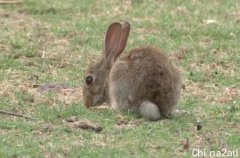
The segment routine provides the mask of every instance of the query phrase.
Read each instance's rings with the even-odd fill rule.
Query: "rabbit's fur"
[[[119,57],[122,53],[125,47],[130,29],[130,26],[128,22],[122,24],[115,22],[109,26],[105,39],[105,51],[101,59],[95,63],[94,63],[88,68],[85,80],[83,91],[84,102],[87,108],[88,107],[100,105],[105,102],[110,103],[112,107],[121,111],[131,111],[151,120],[158,120],[164,116],[167,117],[174,111],[180,96],[180,91],[182,86],[180,73],[170,62],[167,56],[158,49],[151,46],[136,48]],[[90,84],[86,81],[89,76],[91,81]]]

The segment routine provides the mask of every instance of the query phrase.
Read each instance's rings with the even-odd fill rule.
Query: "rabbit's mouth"
[[[90,96],[85,98],[85,99],[84,103],[87,108],[94,107],[95,106],[99,106],[103,104],[106,100],[106,98],[104,96],[100,95],[95,95],[91,97]]]
[[[95,95],[93,99],[93,103],[92,106],[99,106],[104,103],[106,99],[105,98],[104,96],[100,95]]]

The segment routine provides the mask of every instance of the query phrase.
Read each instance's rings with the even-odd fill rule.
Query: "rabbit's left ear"
[[[130,29],[130,24],[127,22],[126,22],[122,24],[118,23],[119,22],[115,22],[111,24],[108,29],[105,38],[105,50],[106,58],[112,58],[115,60],[123,51],[126,45]]]

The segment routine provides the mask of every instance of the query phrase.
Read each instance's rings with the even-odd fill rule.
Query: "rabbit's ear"
[[[110,57],[109,56],[115,60],[123,51],[126,45],[130,29],[130,24],[127,22],[126,22],[121,25],[120,23],[116,22],[110,25],[106,34],[105,41],[105,48],[106,58]]]
[[[120,42],[118,46],[118,48],[116,52],[113,52],[116,54],[113,56],[117,57],[120,56],[120,55],[123,51],[125,48],[128,38],[128,37],[130,30],[130,26],[129,22],[124,22],[122,25],[121,37]]]
[[[122,28],[121,24],[117,22],[115,22],[111,24],[108,29],[105,37],[105,48],[106,58],[107,58],[112,55],[112,53],[117,51],[119,43],[120,43]]]

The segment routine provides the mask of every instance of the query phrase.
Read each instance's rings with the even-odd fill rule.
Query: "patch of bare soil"
[[[233,102],[238,99],[240,98],[240,87],[238,86],[231,86],[229,87],[224,87],[216,96],[213,100],[214,102],[222,104],[227,104],[231,102]]]
[[[121,129],[124,128],[134,128],[140,125],[141,123],[141,121],[136,119],[129,119],[126,117],[119,115],[116,117],[116,123],[115,128]]]
[[[74,116],[73,116],[69,118],[68,118],[65,120],[63,120],[64,123],[68,123],[66,124],[71,128],[77,129],[88,130],[93,131],[98,133],[102,131],[102,127],[101,127],[97,124],[90,121],[86,119],[82,119],[78,117]]]
[[[8,74],[9,78],[8,80],[3,80],[0,84],[0,95],[9,99],[10,103],[8,104],[18,104],[19,98],[16,97],[17,93],[22,93],[25,97],[25,102],[32,105],[45,104],[47,104],[51,106],[58,106],[58,104],[62,103],[66,105],[70,105],[74,103],[80,103],[82,100],[82,92],[81,88],[73,88],[66,85],[68,84],[62,83],[54,83],[42,84],[44,85],[37,83],[40,81],[31,80],[29,75],[25,73],[15,72],[10,72],[12,73]],[[53,94],[55,94],[50,96],[47,95],[49,92]]]

